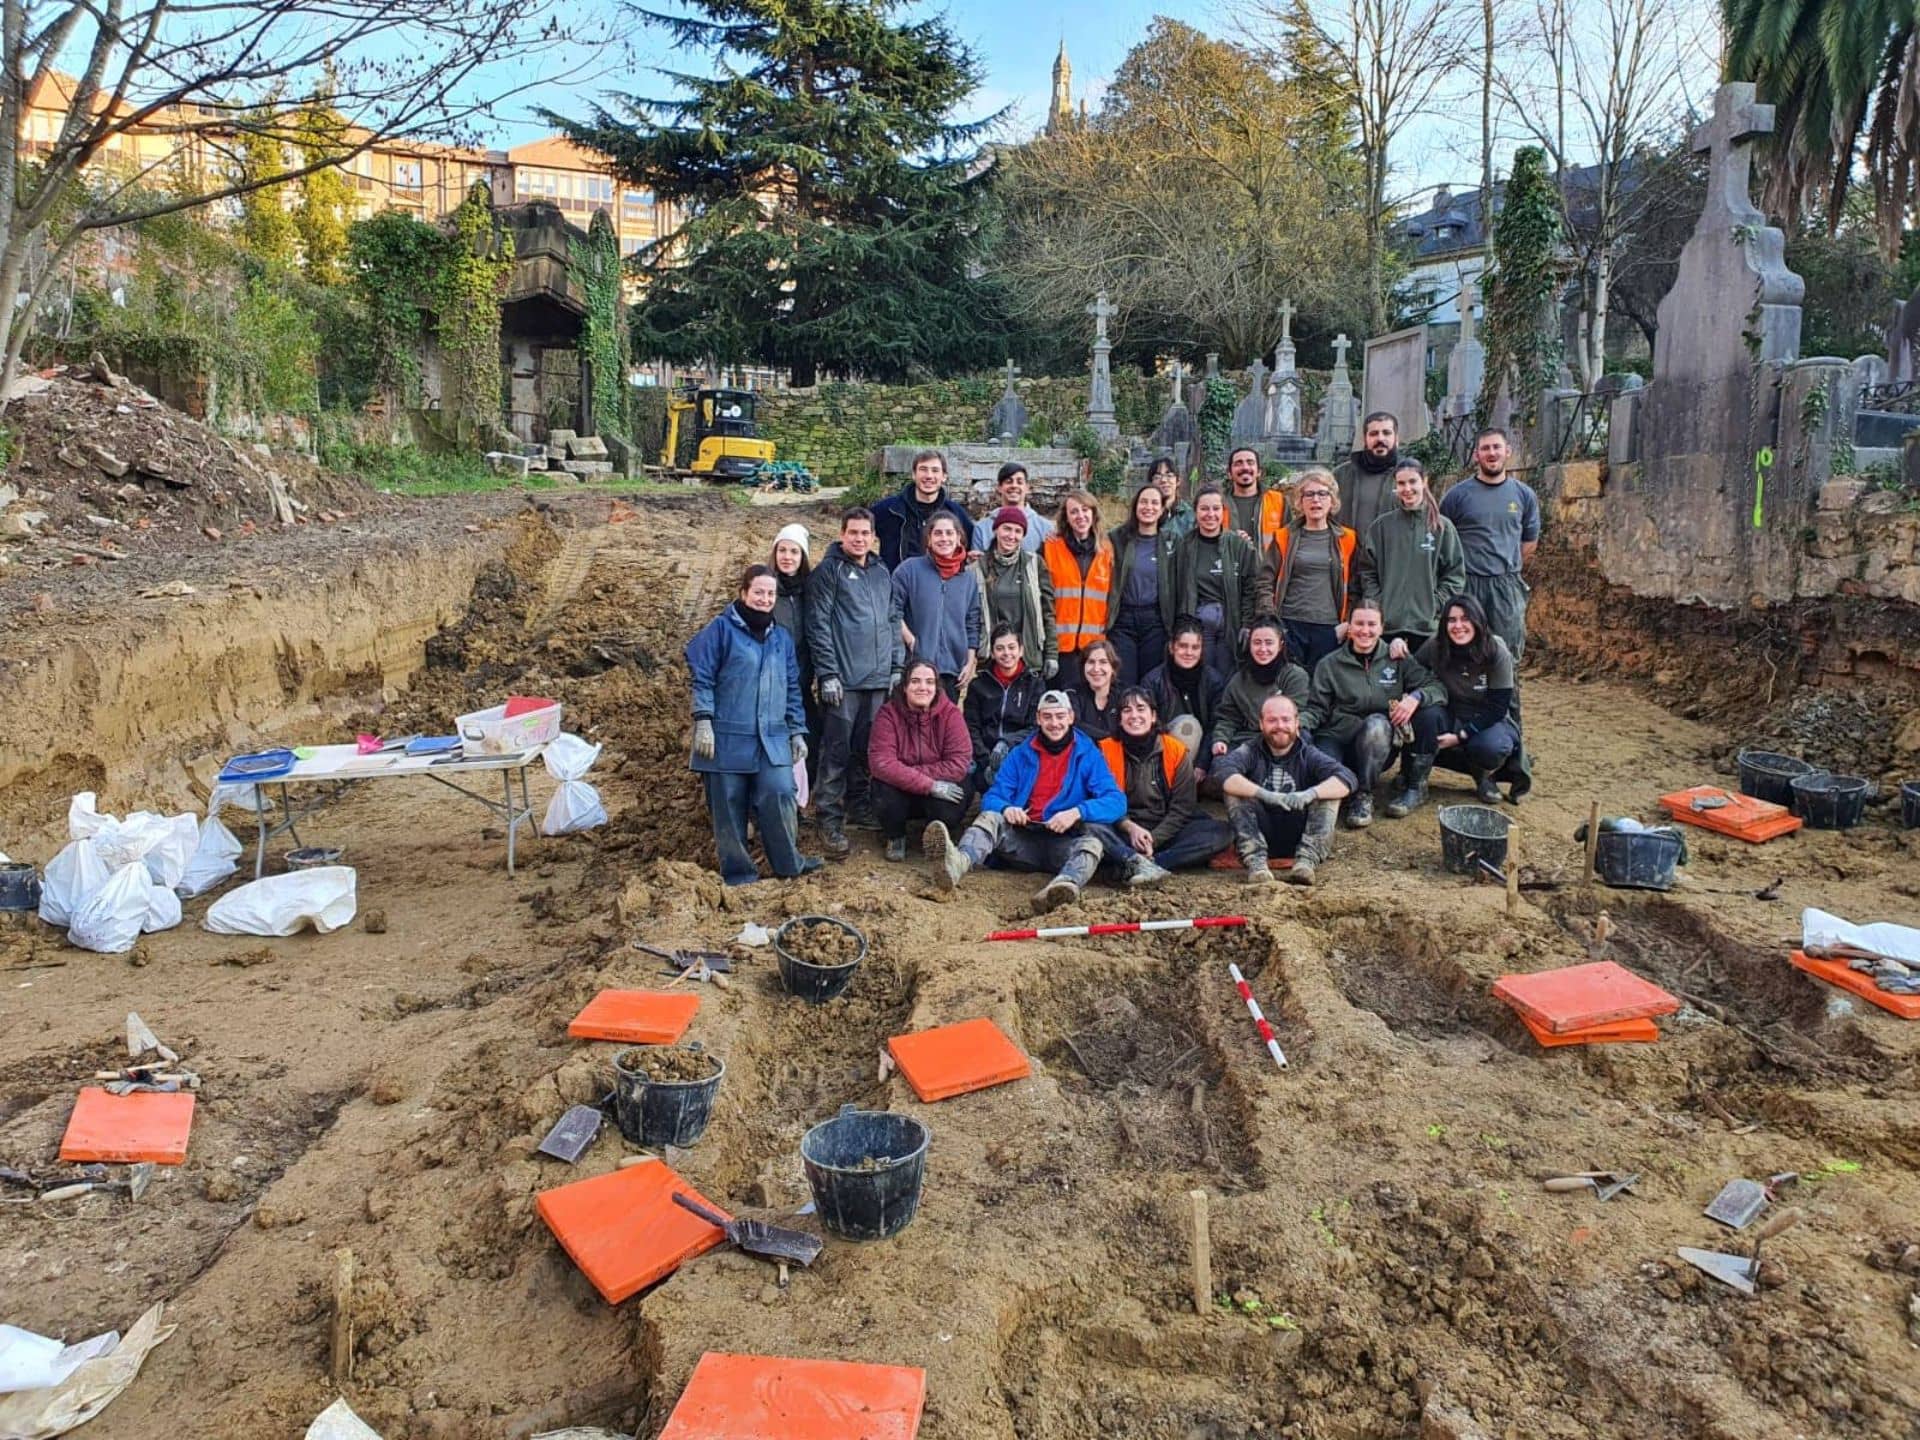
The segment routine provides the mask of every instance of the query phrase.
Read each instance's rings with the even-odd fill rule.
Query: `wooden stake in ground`
[[[1208,1197],[1204,1190],[1196,1189],[1189,1192],[1191,1207],[1191,1264],[1192,1298],[1197,1314],[1204,1316],[1209,1313],[1212,1293],[1210,1242],[1208,1214]]]
[[[351,1249],[341,1248],[334,1253],[333,1304],[330,1374],[336,1384],[345,1385],[352,1377],[355,1342],[352,1310],[355,1260]]]
[[[1586,835],[1582,885],[1590,890],[1594,882],[1599,832],[1599,802],[1595,799],[1590,804]]]
[[[1505,865],[1506,893],[1506,914],[1509,919],[1517,918],[1520,907],[1520,864],[1517,858],[1510,856]]]

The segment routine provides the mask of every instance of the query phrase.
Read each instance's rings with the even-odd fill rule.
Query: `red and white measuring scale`
[[[1230,975],[1241,997],[1245,1003],[1268,1050],[1281,1069],[1287,1069],[1287,1061],[1274,1033],[1237,964],[1229,963]]]
[[[1187,929],[1237,927],[1247,925],[1245,916],[1214,916],[1193,918],[1100,924],[1081,926],[995,931],[984,938],[989,941],[1012,941],[1109,935]]]

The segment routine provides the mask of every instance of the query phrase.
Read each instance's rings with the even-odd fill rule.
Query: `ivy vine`
[[[594,212],[585,242],[568,235],[569,272],[587,302],[579,348],[589,364],[592,384],[592,410],[595,428],[604,433],[611,430],[624,435],[630,431],[625,410],[628,362],[627,329],[621,290],[623,274],[616,232],[605,210]]]
[[[1504,205],[1495,222],[1493,267],[1486,293],[1485,347],[1487,359],[1484,382],[1476,409],[1478,423],[1486,424],[1496,405],[1503,382],[1508,383],[1517,415],[1527,416],[1557,373],[1563,349],[1555,302],[1563,281],[1562,228],[1558,201],[1544,150],[1531,146],[1518,149],[1504,195]]]
[[[1205,393],[1196,422],[1205,455],[1206,473],[1224,478],[1226,457],[1231,440],[1233,415],[1240,398],[1234,384],[1222,378],[1215,377],[1205,381]]]
[[[489,187],[482,181],[475,183],[449,218],[449,245],[438,288],[436,332],[441,348],[444,383],[443,407],[455,437],[464,444],[477,442],[487,431],[498,427],[503,401],[503,371],[500,349],[500,303],[515,262],[512,236],[495,224]]]

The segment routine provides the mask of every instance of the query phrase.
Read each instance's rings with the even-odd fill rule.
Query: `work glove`
[[[794,766],[804,766],[808,753],[807,741],[802,736],[793,736],[790,742]]]
[[[1291,790],[1283,792],[1262,789],[1258,796],[1262,803],[1283,811],[1297,811],[1307,809],[1313,802],[1314,796],[1311,790]]]
[[[819,684],[819,700],[822,705],[830,708],[839,706],[845,697],[841,681],[837,678],[829,677]]]
[[[965,791],[958,783],[947,781],[935,781],[931,786],[929,793],[935,798],[948,803],[959,803],[964,799]]]
[[[714,758],[716,751],[716,738],[713,724],[710,718],[701,717],[695,719],[693,739],[693,752],[696,757],[705,760]]]
[[[900,684],[903,672],[898,669],[894,669],[889,673],[888,688],[889,692],[897,690]]]
[[[1043,674],[1045,680],[1050,681],[1055,678],[1059,670],[1059,663],[1057,659],[1050,659],[1045,662]]]

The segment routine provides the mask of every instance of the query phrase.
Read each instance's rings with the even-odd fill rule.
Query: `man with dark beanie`
[[[1376,517],[1395,508],[1397,502],[1393,492],[1393,473],[1401,458],[1397,443],[1397,417],[1385,411],[1368,414],[1362,424],[1361,445],[1333,470],[1341,499],[1341,521],[1364,542]]]

